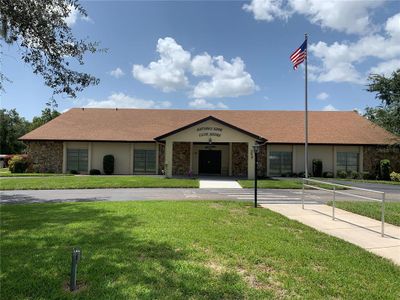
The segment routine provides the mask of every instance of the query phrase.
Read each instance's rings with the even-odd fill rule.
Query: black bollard
[[[70,291],[75,291],[77,288],[77,269],[78,263],[81,257],[81,250],[79,249],[73,248],[72,253],[71,267],[70,282]]]

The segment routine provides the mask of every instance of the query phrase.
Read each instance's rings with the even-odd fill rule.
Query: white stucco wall
[[[92,142],[92,153],[91,157],[92,165],[92,169],[99,169],[103,174],[103,160],[104,156],[110,154],[114,156],[114,174],[130,174],[131,170],[130,166],[132,165],[131,146],[131,143],[108,143],[104,142],[102,143]]]
[[[115,159],[115,165],[114,174],[120,174],[122,175],[133,174],[133,160],[134,150],[137,149],[156,150],[156,143],[137,143],[103,142],[64,142],[63,171],[66,172],[66,161],[67,157],[66,155],[67,149],[88,149],[88,171],[91,169],[99,169],[103,174],[103,157],[109,154],[113,155]],[[158,157],[157,152],[156,154],[156,160]]]
[[[250,180],[254,175],[254,157],[252,147],[256,139],[240,131],[224,125],[214,120],[209,120],[191,127],[169,136],[164,139],[166,144],[165,150],[166,164],[166,173],[168,177],[172,177],[172,149],[173,142],[190,142],[209,143],[210,137],[213,143],[221,143],[244,142],[249,144],[248,163],[248,172]],[[228,158],[227,166],[224,164],[224,168],[228,167],[228,174],[229,172],[229,145],[227,149],[223,151],[228,153],[228,155],[223,155],[222,160]],[[192,168],[195,169],[194,161],[194,157],[192,152]]]
[[[210,150],[220,150],[221,152],[221,172],[223,176],[228,176],[229,174],[229,159],[230,161],[229,145],[213,145],[212,149]],[[209,150],[209,146],[207,145],[198,145],[194,144],[192,147],[192,170],[194,175],[198,175],[198,166],[199,154],[199,150]]]
[[[309,152],[309,156],[308,167],[309,172],[312,172],[312,159],[321,159],[323,163],[323,172],[332,172],[336,175],[336,160],[337,152],[354,152],[360,154],[359,164],[359,170],[362,171],[362,146],[348,146],[342,145],[338,146],[332,145],[308,145]],[[304,172],[304,145],[278,144],[270,144],[267,146],[268,158],[271,151],[285,151],[292,152],[293,172],[297,173]],[[267,173],[269,176],[269,163],[267,163]]]

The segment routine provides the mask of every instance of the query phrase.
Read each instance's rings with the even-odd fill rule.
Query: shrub
[[[372,179],[373,175],[369,172],[367,171],[365,171],[361,173],[361,178],[365,180],[369,180]]]
[[[31,172],[36,173],[41,173],[41,168],[40,164],[33,164],[32,167],[33,171]]]
[[[390,171],[391,167],[390,164],[390,160],[386,159],[384,159],[380,161],[380,179],[385,180],[390,180]]]
[[[303,178],[305,178],[305,172],[299,172],[298,175],[298,177]]]
[[[394,171],[390,173],[390,177],[392,181],[400,182],[400,173],[394,172]]]
[[[347,172],[342,170],[341,171],[337,171],[337,177],[342,178],[347,178]]]
[[[333,172],[326,171],[328,172],[323,172],[323,175],[321,175],[325,178],[333,178],[334,176]]]
[[[90,175],[101,175],[101,171],[97,169],[91,169],[89,172]]]
[[[114,173],[114,156],[112,155],[105,155],[103,159],[103,170],[106,175],[110,175]]]
[[[322,160],[318,159],[313,159],[312,162],[312,172],[314,177],[322,177],[322,175],[323,165]]]
[[[358,172],[352,171],[350,174],[350,178],[355,179],[361,179],[361,174]]]
[[[23,173],[26,171],[30,164],[28,158],[20,155],[15,155],[10,159],[8,163],[9,169],[11,173]]]
[[[75,175],[80,173],[76,170],[70,170],[70,174],[74,174]]]
[[[4,158],[4,166],[5,168],[9,167],[9,164],[10,160],[16,155],[6,155]]]

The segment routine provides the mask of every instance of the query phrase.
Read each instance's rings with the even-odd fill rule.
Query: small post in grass
[[[385,217],[385,193],[383,193],[382,196],[382,200],[381,217],[381,236],[384,237],[384,233]]]
[[[77,266],[79,261],[81,257],[81,250],[76,248],[73,248],[72,253],[71,267],[70,282],[70,291],[75,291],[77,288]]]
[[[253,145],[254,155],[255,162],[254,181],[254,207],[257,208],[257,187],[258,163],[258,156],[260,145],[257,143]]]
[[[333,186],[333,196],[332,211],[332,220],[335,220],[335,208],[336,192],[336,186]]]
[[[305,188],[304,186],[305,182],[305,178],[302,178],[302,194],[301,198],[302,202],[302,208],[304,211],[304,204],[305,192]]]

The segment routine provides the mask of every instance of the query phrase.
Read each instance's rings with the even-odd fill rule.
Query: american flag
[[[301,63],[306,59],[307,55],[307,41],[305,40],[301,46],[297,49],[294,52],[290,57],[291,62],[293,63],[293,67],[295,71]]]

